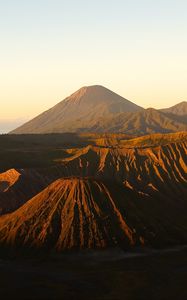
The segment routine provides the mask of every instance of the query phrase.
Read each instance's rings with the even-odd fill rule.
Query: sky
[[[187,99],[187,0],[179,0],[74,0],[0,0],[0,35],[1,39],[0,54],[0,96],[1,102],[0,121],[22,122],[35,116],[54,105],[83,86],[99,84],[108,88],[137,104],[146,107],[161,108],[171,106]]]

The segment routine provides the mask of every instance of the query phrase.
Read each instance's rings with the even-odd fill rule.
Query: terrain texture
[[[61,252],[69,250],[105,248],[112,247],[119,247],[126,250],[136,247],[164,247],[174,245],[184,245],[187,241],[187,221],[186,217],[187,201],[187,132],[178,133],[149,135],[135,138],[121,134],[90,134],[74,135],[68,134],[32,136],[9,135],[1,137],[4,142],[0,152],[0,156],[4,157],[0,179],[0,235],[1,251],[6,253],[8,249],[26,250],[37,249]],[[21,152],[20,159],[9,161],[9,152],[16,157]],[[32,158],[29,163],[25,156]]]
[[[7,135],[1,135],[0,140],[0,243],[2,253],[18,250],[30,251],[37,250],[61,252],[88,249],[98,249],[119,247],[126,250],[138,247],[162,247],[187,244],[187,200],[187,102],[182,102],[172,107],[160,110],[151,108],[145,109],[122,97],[102,86],[97,85],[82,88],[56,105]]]

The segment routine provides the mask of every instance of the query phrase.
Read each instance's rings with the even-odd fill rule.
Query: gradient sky
[[[0,97],[1,101],[0,120],[9,119],[19,119],[24,120],[32,117],[54,105],[81,87],[87,85],[101,84],[141,106],[158,108],[171,106],[181,101],[187,100],[187,0],[173,0],[90,0],[8,0],[4,1],[0,0],[0,33],[1,39],[0,54]]]

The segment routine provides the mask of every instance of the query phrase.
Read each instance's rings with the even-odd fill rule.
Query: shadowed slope
[[[183,194],[187,180],[187,136],[185,132],[171,134],[158,134],[141,137],[129,140],[125,140],[123,135],[119,136],[109,135],[94,138],[95,134],[90,140],[96,144],[96,146],[89,145],[83,148],[63,149],[63,151],[59,151],[59,159],[55,158],[54,167],[47,166],[42,169],[23,169],[11,170],[1,174],[0,177],[3,181],[0,182],[1,191],[0,192],[0,215],[14,210],[38,193],[49,184],[60,177],[69,177],[73,176],[80,177],[92,177],[106,180],[115,180],[134,190],[148,194],[155,191],[161,193],[168,192],[172,198],[174,192],[180,199]],[[4,180],[6,174],[6,178],[9,173],[9,179]],[[8,180],[12,183],[7,183]]]
[[[99,181],[84,179],[75,179],[61,179],[56,181],[43,191],[24,205],[20,209],[9,215],[1,217],[0,222],[0,242],[11,245],[16,245],[53,248],[58,250],[74,248],[101,248],[123,242],[127,247],[136,243],[138,239],[143,242],[140,236],[139,239],[129,227],[121,213],[118,206],[113,198],[106,185]]]
[[[48,176],[36,170],[22,170],[24,169],[18,170],[12,169],[0,174],[0,215],[10,212],[15,210],[25,203],[25,202],[38,193],[50,183],[51,184],[53,176]]]
[[[136,192],[114,182],[103,182],[92,179],[84,179],[73,178],[69,179],[60,179],[56,181],[16,211],[0,218],[0,239],[1,249],[7,248],[20,249],[27,249],[31,248],[61,251],[73,249],[89,249],[119,246],[125,249],[135,246],[142,245],[163,246],[172,244],[183,243],[187,242],[186,233],[187,226],[185,222],[186,216],[184,209],[187,205],[183,205],[183,209],[176,203],[167,198],[152,197],[144,195],[138,195]]]
[[[60,251],[69,249],[100,248],[118,245],[125,249],[137,245],[163,246],[177,244],[183,244],[187,242],[186,232],[187,228],[186,212],[187,206],[187,137],[185,132],[163,135],[158,134],[149,136],[141,137],[127,141],[123,140],[118,144],[115,137],[97,140],[98,146],[89,145],[79,149],[66,149],[66,158],[57,160],[57,166],[42,171],[50,174],[50,180],[61,177],[13,213],[0,217],[0,243],[5,246],[53,249]],[[35,187],[35,183],[42,179],[45,188],[48,178],[32,170],[33,177],[27,177],[31,179],[28,186],[28,193],[32,192],[31,187],[36,191],[36,187],[41,189],[42,185]],[[16,182],[5,192],[1,192],[0,196],[8,193],[19,184],[19,193],[15,194],[20,197],[20,204],[25,186],[20,184],[23,173]]]
[[[166,192],[171,195],[177,191],[178,197],[183,198],[184,196],[182,193],[183,189],[186,189],[187,181],[187,142],[184,137],[184,141],[172,142],[171,136],[169,136],[170,142],[162,141],[164,145],[150,146],[150,140],[148,139],[149,146],[145,146],[146,142],[146,138],[138,138],[137,141],[139,147],[136,147],[136,139],[131,141],[128,141],[126,145],[118,147],[101,147],[91,146],[78,150],[69,151],[70,156],[67,158],[61,161],[63,167],[62,169],[64,176],[90,176],[101,179],[112,179],[140,192],[149,193],[152,191]],[[132,143],[132,146],[128,146],[128,143]],[[143,142],[143,146],[140,146]]]
[[[9,188],[17,182],[21,174],[17,171],[15,169],[11,169],[3,173],[0,173],[0,192],[4,192],[8,191]]]

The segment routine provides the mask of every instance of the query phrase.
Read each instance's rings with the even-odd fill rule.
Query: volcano
[[[83,87],[56,105],[20,127],[12,131],[13,134],[34,134],[63,133],[67,132],[80,133],[123,133],[133,135],[143,135],[153,133],[164,133],[184,131],[187,130],[186,102],[182,102],[175,106],[167,109],[160,110],[152,109],[154,108],[145,109],[122,97],[102,86],[97,85],[93,86]]]
[[[50,109],[12,132],[16,134],[31,133],[72,132],[83,131],[93,126],[98,119],[103,118],[114,116],[121,112],[135,112],[143,109],[143,108],[118,95],[117,94],[102,86],[97,85],[95,86],[84,87],[79,90]]]
[[[67,149],[67,155],[63,158],[58,160],[58,166],[45,168],[45,173],[50,174],[50,181],[58,175],[58,179],[48,184],[48,179],[44,181],[41,170],[36,171],[32,170],[32,174],[29,178],[27,195],[28,199],[29,185],[34,187],[34,191],[30,189],[30,200],[22,200],[26,180],[22,183],[18,171],[10,171],[1,176],[8,179],[7,174],[11,175],[10,185],[7,191],[1,192],[0,197],[14,189],[14,194],[17,198],[14,212],[0,216],[0,241],[1,249],[39,249],[60,251],[113,247],[117,246],[127,250],[133,247],[142,245],[146,246],[161,247],[187,243],[186,234],[187,226],[186,222],[187,170],[187,137],[185,133],[151,135],[130,140],[121,140],[117,145],[114,139],[97,139],[97,145],[90,145],[77,149]],[[4,206],[9,205],[6,201],[2,201]]]

